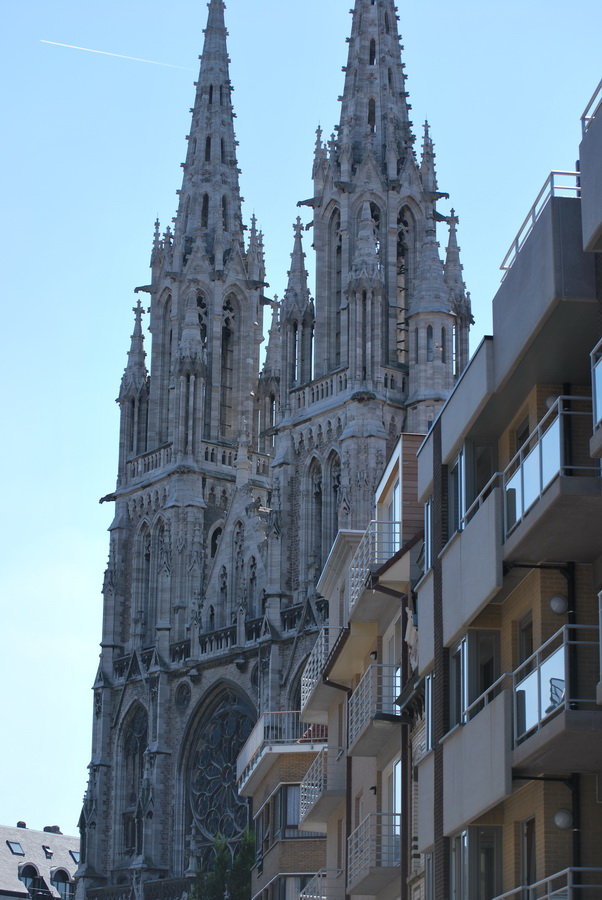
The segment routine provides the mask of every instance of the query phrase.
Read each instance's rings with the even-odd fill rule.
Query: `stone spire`
[[[457,373],[461,374],[469,359],[469,349],[468,338],[470,326],[474,323],[471,308],[470,294],[466,291],[466,287],[463,279],[463,267],[460,261],[460,249],[457,242],[457,229],[458,219],[453,208],[448,220],[450,230],[446,254],[445,273],[445,282],[448,287],[452,312],[457,316],[456,344],[456,359]]]
[[[410,310],[410,316],[420,312],[450,312],[449,291],[444,278],[444,269],[439,254],[439,246],[436,240],[436,233],[434,219],[429,216],[426,223],[426,230],[416,277],[416,291],[412,299]]]
[[[298,216],[293,228],[295,234],[293,251],[291,255],[291,267],[288,273],[288,284],[282,303],[282,319],[294,317],[301,318],[305,313],[307,306],[310,301],[310,294],[308,284],[308,273],[305,267],[305,254],[303,250],[302,239],[303,225],[301,220]]]
[[[435,158],[434,145],[430,133],[428,121],[425,120],[420,173],[425,192],[434,193],[437,191],[437,181],[435,167]]]
[[[186,161],[183,165],[184,173],[175,228],[175,238],[187,259],[190,254],[192,245],[198,234],[207,233],[213,237],[220,226],[229,240],[242,242],[242,221],[236,150],[227,45],[227,32],[224,19],[224,0],[210,0],[208,18],[194,107]],[[213,249],[211,243],[206,247],[209,253]]]
[[[377,160],[384,162],[387,146],[396,143],[399,157],[405,157],[413,142],[403,67],[401,62],[396,8],[393,0],[383,0],[377,4],[367,0],[356,0],[348,56],[339,131],[341,151],[344,144],[343,135],[350,141],[355,163],[362,159],[366,135],[374,135],[373,148]]]
[[[135,317],[134,331],[131,336],[131,341],[127,364],[121,381],[120,398],[139,394],[147,383],[148,374],[145,361],[146,355],[144,348],[144,337],[142,331],[142,317],[145,311],[139,298],[133,310]]]

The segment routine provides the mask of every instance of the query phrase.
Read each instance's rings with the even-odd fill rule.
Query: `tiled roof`
[[[44,880],[52,896],[58,898],[59,894],[51,879],[56,869],[65,869],[71,880],[78,866],[77,860],[79,851],[79,837],[65,835],[19,827],[0,826],[0,895],[12,894],[16,896],[27,897],[28,893],[24,883],[19,878],[20,868],[28,864],[33,865]],[[24,854],[14,854],[10,848],[9,843],[19,844]],[[75,854],[76,859],[72,856],[70,850]]]

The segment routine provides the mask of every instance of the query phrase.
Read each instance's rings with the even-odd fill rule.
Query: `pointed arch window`
[[[393,73],[391,68],[389,68],[388,71],[388,86],[390,91],[392,92],[393,90]]]
[[[128,717],[124,730],[122,749],[123,756],[122,773],[122,794],[124,805],[122,813],[122,852],[125,857],[142,854],[142,813],[140,809],[140,796],[144,772],[144,755],[148,745],[148,716],[146,710],[138,703]]]
[[[210,162],[211,158],[211,136],[207,136],[205,143],[205,162]]]
[[[292,331],[291,354],[291,380],[293,384],[296,384],[299,372],[298,367],[299,345],[299,332],[298,323],[294,321]]]
[[[376,63],[376,43],[375,39],[371,39],[369,47],[369,65],[373,67]]]
[[[417,327],[414,330],[414,361],[417,365],[419,361],[419,333]]]
[[[220,97],[220,106],[223,106],[224,94],[223,84],[222,86],[221,84],[219,89]]]
[[[213,531],[211,536],[210,543],[210,555],[211,559],[215,559],[219,545],[220,540],[223,530],[220,526]]]
[[[386,34],[390,34],[390,23],[388,13],[385,13],[384,21],[385,23],[385,30]]]
[[[376,133],[376,103],[373,97],[369,99],[368,106],[368,123],[369,131],[372,135]]]
[[[221,163],[224,164],[226,163],[226,155],[225,142],[223,138],[221,138]]]
[[[442,326],[441,333],[441,362],[445,364],[447,360],[446,342],[447,338],[446,333],[446,328]]]
[[[411,291],[411,279],[414,260],[414,250],[415,230],[413,217],[408,208],[404,207],[399,212],[397,219],[397,242],[396,255],[397,277],[397,337],[396,341],[397,361],[403,363],[407,363],[409,355],[409,339],[407,342],[407,316]]]
[[[330,363],[338,367],[342,364],[342,340],[341,336],[342,322],[342,236],[340,232],[340,212],[337,208],[332,215],[330,223],[330,240],[329,244],[331,256],[332,288],[334,299],[335,318],[334,349],[334,361],[331,359]]]
[[[228,439],[233,437],[233,402],[232,398],[234,383],[235,354],[234,341],[234,330],[235,316],[233,295],[228,295],[224,304],[223,311],[224,316],[222,328],[221,357],[220,423],[221,436]]]
[[[426,356],[427,362],[433,362],[433,329],[431,325],[427,326],[426,335],[427,352]]]
[[[210,85],[209,88],[208,102],[210,106],[211,105],[213,104],[213,94],[214,90],[213,85]]]
[[[222,198],[222,222],[224,231],[229,232],[229,220],[228,201],[225,195]]]
[[[209,211],[209,199],[208,194],[204,194],[202,199],[201,216],[201,227],[205,229],[209,228],[208,227]]]

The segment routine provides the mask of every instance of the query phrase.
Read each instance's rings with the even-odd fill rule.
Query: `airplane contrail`
[[[138,58],[106,51],[99,50],[72,45],[41,39],[41,42],[57,46],[89,52],[104,55],[135,61],[188,71],[194,71],[183,67],[161,62]]]

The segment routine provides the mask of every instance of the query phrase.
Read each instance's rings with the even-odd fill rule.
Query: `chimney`
[[[25,822],[21,820],[19,820],[16,825],[17,828],[21,828],[26,829],[27,827]]]

